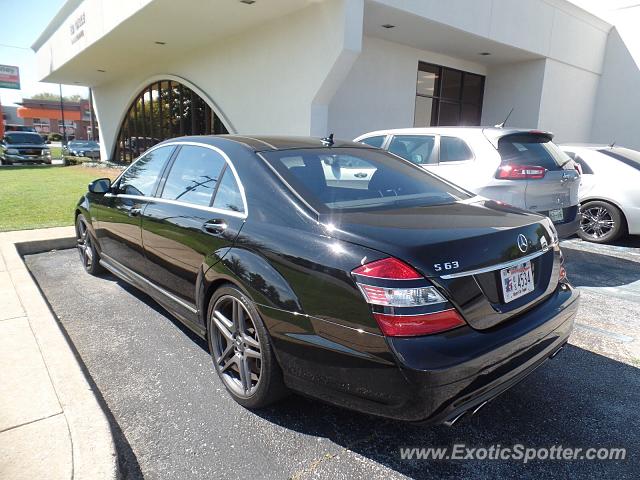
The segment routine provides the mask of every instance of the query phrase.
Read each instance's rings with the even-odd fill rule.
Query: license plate
[[[532,269],[530,260],[529,261],[507,268],[501,270],[501,277],[504,300],[506,304],[533,291],[535,287]]]
[[[555,209],[549,211],[549,218],[555,223],[563,221],[564,218],[562,209]]]

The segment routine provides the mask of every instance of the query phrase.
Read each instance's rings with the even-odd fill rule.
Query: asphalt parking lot
[[[563,244],[570,278],[582,291],[582,302],[571,344],[558,356],[474,416],[451,427],[421,427],[369,417],[294,395],[266,411],[249,412],[233,402],[216,376],[204,342],[192,335],[150,298],[109,275],[97,279],[84,273],[75,251],[54,251],[26,257],[27,263],[81,359],[108,412],[118,446],[124,478],[279,478],[494,478],[498,477],[547,478],[585,477],[638,478],[640,474],[638,415],[640,400],[640,253],[640,245],[599,247],[572,240]],[[455,444],[477,447],[523,445],[530,447],[627,447],[627,460],[607,461],[534,461],[525,465],[515,461],[495,460],[451,461],[401,460],[400,447],[451,446]]]

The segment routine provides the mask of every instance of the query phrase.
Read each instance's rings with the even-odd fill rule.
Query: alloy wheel
[[[609,234],[614,229],[616,225],[611,212],[602,206],[593,206],[593,207],[582,210],[582,218],[580,227],[584,234],[594,239],[599,239]]]
[[[211,339],[214,361],[226,386],[239,396],[246,398],[254,394],[260,382],[262,371],[262,351],[260,342],[253,318],[247,309],[239,299],[230,295],[224,295],[217,300],[214,306],[211,321],[212,328]]]
[[[91,243],[91,239],[84,221],[79,221],[77,231],[77,246],[82,263],[85,269],[90,270],[93,264],[93,252]]]

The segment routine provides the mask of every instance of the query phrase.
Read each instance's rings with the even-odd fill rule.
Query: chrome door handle
[[[205,233],[217,235],[222,233],[228,228],[228,224],[224,220],[220,219],[218,220],[214,220],[204,223],[201,228]]]

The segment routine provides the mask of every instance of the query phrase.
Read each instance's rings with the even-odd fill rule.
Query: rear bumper
[[[51,156],[43,155],[37,156],[15,155],[9,155],[5,154],[5,161],[12,163],[41,163],[39,162],[51,163]]]
[[[555,354],[566,343],[573,328],[574,318],[577,310],[579,293],[568,285],[561,285],[545,300],[517,318],[485,330],[476,330],[468,326],[435,335],[403,338],[367,336],[372,343],[377,337],[380,341],[369,346],[369,352],[380,352],[389,349],[391,363],[384,363],[339,352],[332,353],[307,342],[303,351],[291,356],[298,347],[288,342],[284,345],[276,336],[276,352],[285,373],[285,380],[292,389],[328,402],[370,414],[405,421],[434,424],[446,422],[498,395],[517,383]],[[330,338],[338,338],[335,330]],[[298,341],[304,336],[297,336]]]
[[[580,227],[580,223],[582,215],[579,211],[576,215],[574,220],[564,223],[554,224],[555,228],[558,233],[559,238],[567,238],[577,233],[577,232]]]
[[[560,238],[567,238],[577,233],[580,226],[580,223],[582,216],[579,205],[573,205],[575,206],[563,208],[565,216],[565,221],[558,223],[553,222],[559,237]],[[545,216],[549,215],[549,211],[538,211],[538,213]]]

